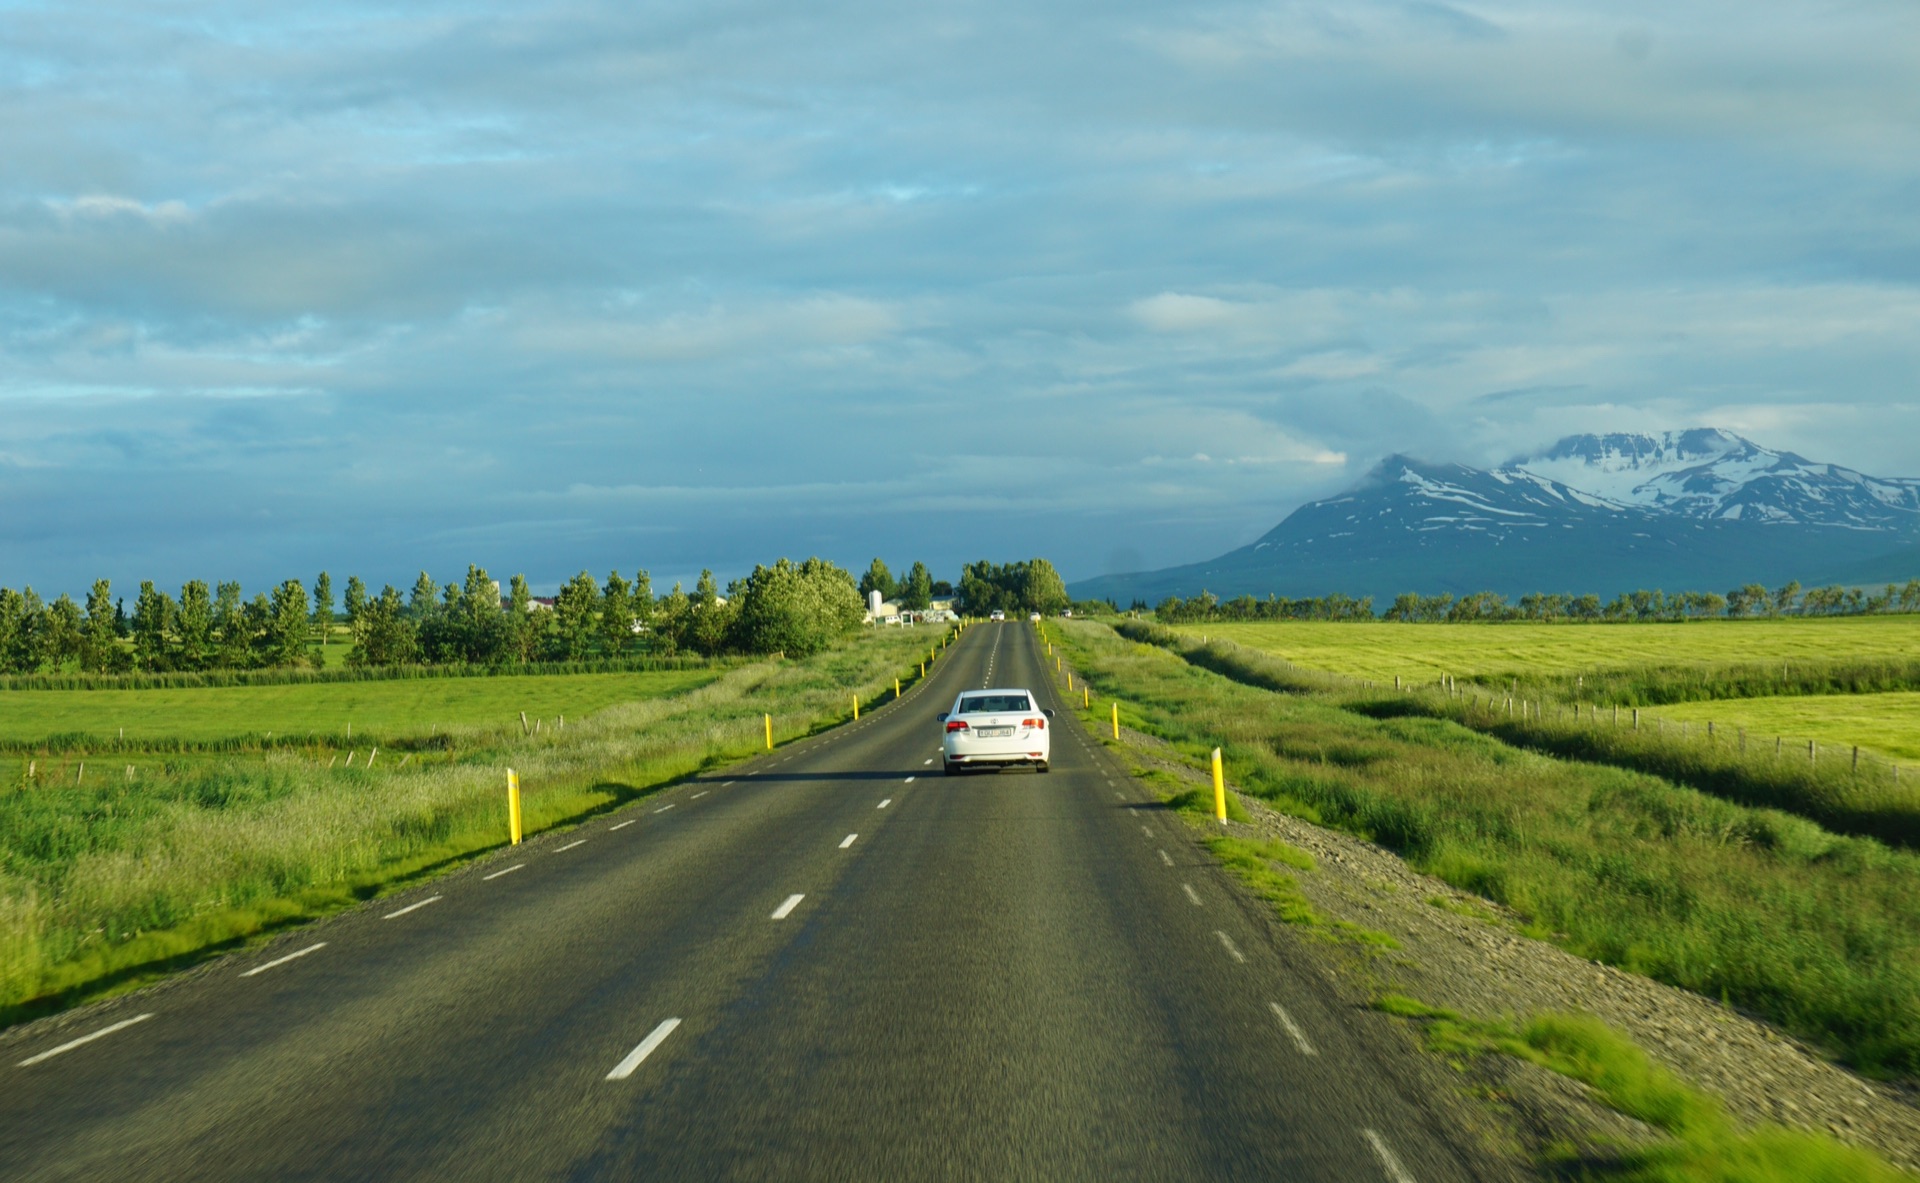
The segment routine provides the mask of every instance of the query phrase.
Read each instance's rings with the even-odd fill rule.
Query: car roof
[[[1012,694],[1025,694],[1031,698],[1035,697],[1030,689],[1023,687],[1001,687],[997,688],[968,689],[959,692],[957,698],[979,695]]]

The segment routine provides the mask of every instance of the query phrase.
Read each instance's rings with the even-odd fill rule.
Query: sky
[[[1920,6],[1891,2],[1245,3],[607,3],[0,3],[0,584],[79,593],[91,579],[267,583],[328,571],[406,587],[423,567],[444,582],[473,562],[548,590],[578,570],[649,569],[660,589],[710,566],[725,580],[780,556],[927,563],[943,578],[972,558],[1050,557],[1069,579],[1204,559],[1254,539],[1301,502],[1353,483],[1385,454],[1496,464],[1575,432],[1723,426],[1770,446],[1892,477],[1920,474]]]

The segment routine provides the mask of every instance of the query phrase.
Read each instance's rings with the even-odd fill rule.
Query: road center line
[[[581,839],[555,849],[554,853],[564,852],[585,844],[586,839]]]
[[[1227,934],[1220,930],[1216,930],[1215,934],[1227,952],[1233,957],[1236,962],[1244,963],[1246,958]]]
[[[1161,849],[1158,853],[1164,864],[1169,867],[1174,866],[1173,861],[1165,850]]]
[[[497,872],[483,876],[483,881],[492,880],[519,870],[523,868],[525,864],[516,864]]]
[[[609,1080],[623,1080],[630,1076],[649,1055],[658,1048],[680,1024],[681,1020],[677,1017],[664,1020],[624,1058],[614,1068],[604,1079]]]
[[[621,822],[609,827],[609,832],[617,830],[633,824],[637,821],[637,818]]]
[[[931,758],[927,760],[923,761],[923,766],[931,765],[932,761]]]
[[[1192,903],[1196,906],[1201,906],[1202,902],[1198,894],[1191,884],[1182,883],[1182,888]]]
[[[1412,1176],[1406,1171],[1380,1134],[1369,1127],[1361,1131],[1380,1160],[1385,1171],[1392,1183],[1414,1183]]]
[[[690,799],[697,799],[708,794],[711,790],[704,790],[700,792],[693,794]]]
[[[325,947],[328,942],[319,942],[312,945],[244,972],[238,976],[250,977],[299,958]]]
[[[857,832],[849,835],[839,844],[839,849],[846,849],[852,846],[857,838]]]
[[[771,915],[771,920],[781,920],[787,918],[804,898],[804,894],[792,894]]]
[[[1292,1039],[1302,1054],[1310,1056],[1318,1055],[1316,1050],[1289,1013],[1278,1002],[1270,1002],[1270,1006],[1276,1017]]]
[[[724,783],[719,787],[730,787],[737,782],[733,781],[729,781]]]
[[[28,1067],[154,1017],[150,1012],[132,1018],[115,1023],[92,1033],[76,1038],[58,1046],[18,1062],[18,1067]]]
[[[878,809],[885,809],[891,802],[891,798],[887,799],[883,799],[876,807]]]
[[[436,895],[407,906],[386,915],[382,919],[389,920],[398,918],[418,909],[440,900],[444,896]]]
[[[1141,824],[1141,830],[1144,835],[1151,837],[1152,835],[1152,830],[1147,824]]]
[[[905,778],[904,783],[912,783],[916,778],[913,776],[909,776]]]
[[[674,807],[673,803],[670,803],[662,807],[653,811],[656,814],[662,813]]]

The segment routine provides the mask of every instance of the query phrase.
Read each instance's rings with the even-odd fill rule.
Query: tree
[[[1787,613],[1793,608],[1801,590],[1801,585],[1795,580],[1778,589],[1774,594],[1773,601],[1773,614],[1778,615]]]
[[[802,657],[819,651],[859,626],[865,610],[850,574],[828,562],[815,558],[797,566],[783,558],[771,567],[759,566],[745,579],[733,586],[731,647],[744,651],[762,653],[782,652],[791,657]]]
[[[598,585],[588,572],[583,571],[562,586],[557,595],[554,610],[554,641],[557,655],[567,660],[579,660],[587,655],[593,634],[599,597]]]
[[[94,582],[87,598],[85,623],[82,631],[79,656],[81,669],[91,672],[104,672],[113,668],[118,647],[116,643],[115,608],[111,598],[109,581],[103,579]]]
[[[206,582],[195,580],[183,585],[174,623],[175,641],[172,663],[175,668],[186,670],[206,669],[214,660],[214,626],[213,605]]]
[[[354,619],[354,646],[347,659],[349,665],[357,667],[401,665],[414,662],[418,653],[415,629],[402,605],[400,593],[388,584],[379,596],[366,600]]]
[[[170,597],[156,589],[152,581],[142,581],[131,623],[134,660],[137,667],[147,671],[166,670],[170,663],[169,633],[174,625],[175,607]]]
[[[313,623],[318,627],[323,654],[334,619],[334,608],[332,586],[329,572],[323,571],[317,576],[313,590]]]
[[[271,602],[266,607],[262,643],[264,664],[272,666],[293,666],[307,663],[309,659],[310,631],[309,603],[305,587],[297,580],[286,580],[275,589]]]
[[[506,625],[506,638],[509,655],[514,662],[528,662],[538,650],[539,627],[542,622],[535,618],[541,614],[534,612],[529,587],[523,574],[516,574],[511,579]]]
[[[1039,612],[1045,615],[1056,615],[1070,603],[1063,581],[1050,562],[1042,558],[1034,558],[1026,566],[1022,590],[1023,606],[1030,612]]]
[[[650,630],[655,618],[655,603],[649,571],[640,568],[630,590],[630,606],[635,622],[643,631]]]
[[[910,611],[926,611],[931,605],[933,594],[933,582],[929,571],[923,562],[915,561],[899,589],[901,607]]]
[[[218,636],[218,664],[224,668],[242,668],[250,665],[253,650],[252,635],[242,601],[242,589],[238,582],[222,582],[217,585],[213,610],[214,626]]]
[[[365,585],[358,575],[349,576],[344,596],[344,610],[350,627],[368,601],[367,590]]]
[[[863,601],[867,599],[873,591],[878,591],[884,600],[892,600],[898,591],[897,586],[887,566],[882,559],[877,557],[872,560],[867,571],[861,578],[857,590]]]
[[[635,620],[629,584],[616,569],[609,576],[602,593],[600,624],[602,639],[607,655],[615,657],[623,655],[633,643]]]
[[[48,607],[46,617],[46,637],[43,652],[46,661],[57,668],[69,661],[80,662],[84,646],[86,623],[79,606],[71,597],[64,593]]]
[[[733,614],[731,603],[721,603],[712,571],[703,569],[691,601],[688,639],[690,646],[703,656],[715,656],[725,649]]]
[[[434,580],[423,569],[413,585],[408,604],[409,615],[417,622],[426,618],[436,608],[435,599],[438,588]]]
[[[691,648],[688,632],[691,616],[690,601],[677,580],[670,593],[656,603],[654,617],[654,650],[662,655],[671,656],[683,648]]]
[[[36,672],[42,662],[46,639],[47,623],[44,605],[32,588],[27,586],[22,592],[0,587],[0,673],[19,674]]]

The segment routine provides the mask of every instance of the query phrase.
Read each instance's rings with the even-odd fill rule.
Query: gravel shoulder
[[[1294,875],[1307,899],[1327,917],[1391,935],[1402,947],[1387,952],[1328,942],[1328,980],[1360,1006],[1392,991],[1475,1018],[1522,1016],[1548,1011],[1589,1013],[1608,1023],[1690,1084],[1720,1099],[1737,1123],[1749,1127],[1769,1123],[1815,1131],[1871,1150],[1909,1170],[1920,1170],[1920,1113],[1912,1087],[1865,1080],[1770,1025],[1707,998],[1582,958],[1524,933],[1517,918],[1499,906],[1416,872],[1390,851],[1363,840],[1276,812],[1255,797],[1239,796],[1252,822],[1230,823],[1223,832],[1251,838],[1277,838],[1313,855],[1315,869]],[[1584,1086],[1528,1063],[1501,1056],[1482,1056],[1458,1065],[1462,1091],[1487,1103],[1507,1143],[1490,1148],[1533,1158],[1599,1162],[1658,1134],[1592,1100]],[[1154,737],[1124,730],[1122,746],[1134,764],[1206,786],[1207,777]]]

